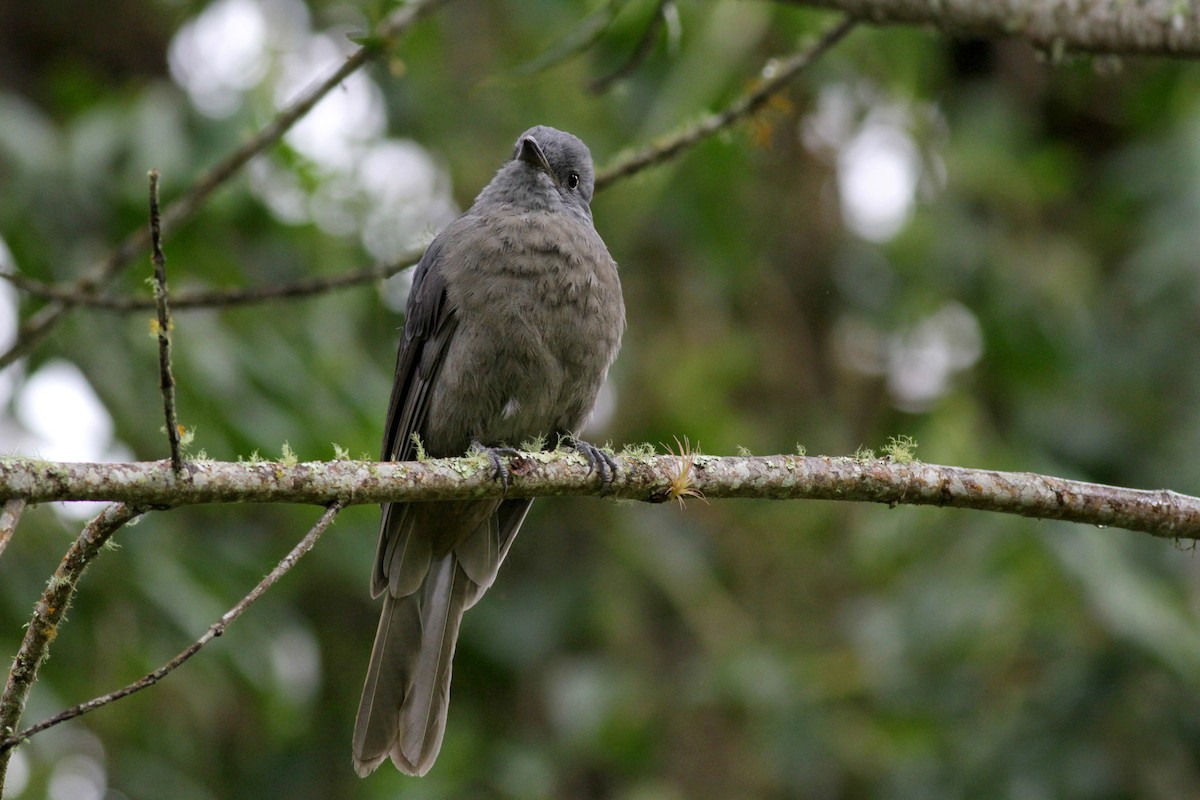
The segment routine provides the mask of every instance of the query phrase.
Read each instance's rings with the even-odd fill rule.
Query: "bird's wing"
[[[398,349],[396,370],[381,450],[381,460],[411,461],[416,449],[411,436],[421,428],[428,411],[431,391],[458,322],[446,300],[445,276],[441,265],[444,239],[439,235],[428,248],[416,268],[410,292],[402,341]],[[376,597],[391,585],[393,595],[400,596],[416,591],[428,567],[430,544],[428,538],[407,535],[412,526],[404,525],[409,505],[384,503],[378,547],[372,579],[372,595]]]
[[[381,451],[381,460],[409,460],[415,451],[411,438],[423,420],[428,408],[428,394],[455,326],[455,321],[447,306],[445,278],[441,264],[443,247],[440,236],[432,242],[416,267],[408,300],[402,341],[398,349],[395,378],[391,395]]]

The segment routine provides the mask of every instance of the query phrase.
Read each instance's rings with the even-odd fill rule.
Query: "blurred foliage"
[[[957,511],[811,503],[720,502],[648,507],[589,498],[539,501],[494,588],[463,624],[446,745],[428,778],[407,780],[387,766],[363,782],[350,769],[350,730],[378,613],[366,590],[377,511],[351,508],[309,557],[217,642],[157,687],[34,739],[20,750],[9,785],[19,797],[196,798],[904,798],[951,797],[1176,798],[1200,795],[1200,589],[1194,552],[1140,535]],[[630,327],[612,378],[615,406],[592,438],[657,443],[687,436],[709,453],[849,453],[911,434],[924,461],[1027,470],[1133,486],[1200,490],[1200,70],[1168,60],[1046,59],[1018,41],[962,41],[902,28],[860,28],[752,121],[596,196],[596,224],[622,267]],[[361,186],[408,187],[412,175],[334,169],[289,137],[166,238],[172,289],[266,284],[357,269],[382,257],[359,234],[370,227],[412,245],[469,204],[524,128],[543,122],[580,134],[602,163],[723,105],[751,84],[763,65],[833,18],[773,3],[678,3],[644,62],[603,96],[586,89],[627,62],[656,2],[447,4],[368,71],[386,138],[413,143],[432,179],[381,221]],[[166,201],[270,117],[289,55],[320,37],[329,65],[389,4],[286,0],[123,0],[118,11],[85,20],[83,3],[0,4],[0,232],[12,269],[47,282],[71,281],[145,219],[147,169],[162,169]],[[175,340],[180,416],[210,458],[277,457],[285,441],[305,460],[375,453],[389,390],[404,278],[301,301],[177,314]],[[318,517],[316,509],[245,506],[151,513],[92,567],[26,711],[27,723],[138,678],[183,648],[256,582]],[[37,445],[18,412],[22,388],[49,362],[75,364],[113,419],[114,446],[144,460],[166,457],[150,316],[79,310],[0,384],[0,451]],[[276,48],[219,113],[199,111],[167,56],[196,19],[230,10],[259,15]],[[34,600],[81,522],[49,506],[30,510],[0,563],[0,654],[14,654]],[[868,236],[852,226],[848,177],[878,145],[911,179],[894,231]],[[244,25],[204,43],[214,62],[243,44]],[[148,257],[111,288],[147,294]],[[897,188],[867,170],[869,201]],[[595,32],[595,45],[578,54],[561,47]],[[21,297],[22,319],[42,303]]]

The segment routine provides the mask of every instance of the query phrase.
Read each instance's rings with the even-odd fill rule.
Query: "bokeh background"
[[[157,687],[34,739],[16,753],[8,784],[10,798],[625,798],[1200,798],[1200,566],[1191,547],[1132,533],[969,512],[812,502],[691,502],[686,509],[581,498],[537,502],[494,589],[466,618],[456,661],[449,728],[438,765],[421,781],[384,769],[362,782],[350,770],[350,731],[378,613],[367,592],[378,510],[351,508],[304,561],[219,640]],[[910,434],[923,460],[1200,493],[1200,72],[1194,64],[1160,59],[1057,58],[1014,40],[954,40],[935,31],[860,27],[750,121],[596,195],[595,222],[621,266],[630,326],[590,437],[620,443],[690,441],[709,453],[850,453]],[[658,2],[450,3],[414,29],[390,55],[356,74],[166,241],[171,288],[237,287],[343,273],[410,252],[473,200],[525,128],[542,122],[580,134],[602,164],[723,106],[835,16],[765,1],[669,3],[646,58],[598,94],[591,87],[629,62]],[[160,168],[166,201],[271,117],[280,103],[337,63],[390,4],[305,0],[0,1],[0,266],[49,283],[73,280],[146,220],[146,171]],[[405,275],[314,299],[177,313],[174,344],[181,422],[196,429],[192,452],[218,459],[280,456],[285,441],[303,461],[377,454],[406,289]],[[264,574],[319,516],[316,508],[233,505],[150,514],[92,567],[28,705],[26,723],[140,677],[187,645]],[[158,459],[165,456],[151,314],[80,310],[0,380],[0,451],[56,459]],[[0,563],[0,653],[7,664],[44,582],[93,507],[31,508]],[[42,304],[0,281],[0,341]],[[148,296],[145,256],[109,290]]]

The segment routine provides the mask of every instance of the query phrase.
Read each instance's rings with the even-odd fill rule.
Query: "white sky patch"
[[[313,701],[320,686],[321,668],[320,650],[316,641],[309,631],[295,626],[282,631],[272,640],[269,652],[274,677],[286,696],[297,705],[307,705]]]
[[[26,753],[26,748],[19,748],[12,751],[7,771],[5,789],[7,794],[13,799],[21,796],[28,784],[31,772],[28,757]]]
[[[267,77],[275,53],[293,51],[309,33],[309,16],[307,8],[301,0],[217,0],[181,28],[169,45],[168,58],[171,73],[177,83],[186,90],[194,106],[203,113],[216,118],[227,117],[239,109],[245,93],[255,88]]]
[[[359,183],[377,200],[391,204],[421,201],[436,192],[442,180],[441,174],[426,150],[414,142],[405,140],[388,140],[373,145],[358,163],[356,172]]]
[[[336,89],[332,91],[285,135],[285,139],[298,151],[329,172],[349,173],[361,155],[365,144],[382,136],[386,129],[386,118],[382,91],[364,72],[354,72]],[[280,79],[275,88],[276,102],[282,107],[305,89],[328,74],[350,54],[351,48],[349,40],[318,34],[312,36],[282,58]]]
[[[356,182],[367,196],[366,213],[362,228],[363,244],[372,255],[382,261],[392,261],[416,249],[460,213],[451,196],[449,183],[443,172],[424,148],[412,141],[391,139],[378,142],[367,149],[357,166]]]
[[[101,461],[112,443],[114,428],[112,419],[85,377],[75,365],[63,360],[55,360],[47,363],[27,379],[16,398],[16,414],[21,423],[36,437],[35,448],[39,457],[56,461]]]
[[[383,92],[364,70],[350,75],[285,134],[286,143],[309,163],[317,180],[306,185],[287,167],[269,156],[253,160],[248,167],[251,188],[281,223],[292,225],[313,223],[332,236],[358,235],[372,257],[388,263],[412,251],[457,215],[446,173],[424,148],[412,141],[388,138],[386,105]],[[355,48],[342,31],[314,32],[305,5],[297,0],[218,0],[180,30],[170,46],[171,72],[201,112],[216,116],[232,114],[251,90],[269,98],[280,109],[335,70]]]
[[[218,0],[182,28],[173,39],[168,50],[168,59],[172,76],[188,93],[193,104],[202,112],[214,117],[228,117],[240,107],[243,93],[261,81],[268,67],[266,48],[267,19],[260,5],[253,0]]]
[[[885,242],[899,233],[912,215],[917,198],[928,199],[945,184],[944,166],[936,151],[937,134],[945,127],[943,118],[936,105],[908,103],[894,100],[866,80],[850,84],[834,84],[822,89],[813,112],[804,118],[799,134],[808,150],[834,163],[842,216],[847,227],[856,235],[871,242]],[[915,139],[912,131],[922,131],[921,143]]]
[[[607,430],[613,419],[618,405],[617,398],[617,388],[611,378],[604,382],[599,392],[591,414],[584,424],[584,431],[600,431]]]
[[[283,136],[287,143],[311,165],[312,184],[300,181],[294,172],[270,156],[254,159],[247,167],[251,188],[282,224],[313,224],[334,237],[358,235],[367,252],[380,261],[395,261],[427,242],[457,214],[448,177],[429,152],[411,140],[389,138],[384,93],[365,71],[352,73]],[[218,0],[181,29],[169,49],[173,75],[200,112],[216,116],[233,114],[249,91],[268,96],[280,109],[334,71],[355,48],[342,31],[313,32],[306,8],[299,0]]]
[[[308,195],[294,173],[280,167],[268,159],[257,158],[252,160],[247,164],[246,169],[253,191],[268,207],[277,220],[285,224],[297,225],[309,222],[308,203]]]
[[[28,433],[19,444],[19,450],[48,461],[93,462],[132,461],[133,454],[124,443],[113,438],[113,419],[81,371],[69,361],[55,360],[46,363],[26,380],[18,392],[16,402],[17,419]],[[104,503],[54,503],[54,510],[67,519],[88,519],[95,516]]]
[[[860,373],[885,376],[887,387],[896,407],[904,411],[916,413],[928,410],[949,391],[954,376],[975,364],[982,355],[983,338],[977,319],[969,310],[957,303],[947,303],[935,313],[902,330],[886,333],[878,330],[862,318],[846,317],[839,321],[835,337],[835,345],[841,362]]]
[[[415,268],[410,268],[402,271],[382,283],[380,295],[386,307],[397,313],[403,314],[407,306],[407,300],[410,293],[413,279],[415,272]]]
[[[809,149],[816,152],[837,151],[852,137],[857,126],[858,109],[856,100],[849,88],[842,84],[831,84],[820,91],[817,99],[815,111],[804,119],[801,131],[801,138]]]
[[[60,759],[55,765],[48,782],[47,795],[52,800],[102,800],[106,792],[106,773],[103,765],[89,755],[73,754]]]
[[[16,290],[6,281],[0,279],[0,352],[6,351],[15,343],[18,327],[18,300]],[[0,370],[0,409],[6,406],[12,394],[15,369]],[[16,272],[16,265],[8,248],[2,237],[0,237],[0,273]]]
[[[919,157],[915,145],[903,127],[881,121],[868,121],[839,153],[837,178],[844,220],[849,228],[862,238],[875,242],[888,241],[900,231],[912,214],[920,171]]]
[[[213,117],[231,116],[241,105],[244,95],[268,81],[269,93],[280,109],[337,67],[355,47],[343,34],[312,33],[305,5],[297,0],[218,0],[181,28],[173,39],[167,52],[173,78],[185,89],[196,108]],[[284,136],[290,145],[326,171],[347,173],[357,160],[362,144],[384,135],[387,124],[380,88],[363,72],[355,72],[329,93]]]
[[[64,360],[54,360],[46,363],[24,382],[15,399],[16,417],[29,433],[20,448],[37,457],[53,461],[84,462],[126,461],[134,458],[125,444],[115,440],[113,420],[81,371],[73,364]],[[52,504],[58,514],[72,520],[90,519],[106,504],[99,502],[65,502]]]
[[[17,393],[14,404],[16,418],[22,429],[15,434],[14,451],[53,461],[78,462],[104,462],[133,460],[133,454],[125,444],[114,439],[114,423],[107,410],[81,371],[73,364],[64,360],[53,360],[45,364],[26,380]],[[62,516],[71,520],[84,520],[92,517],[106,504],[88,501],[52,503],[52,507]]]
[[[968,368],[978,360],[982,353],[982,334],[975,316],[964,307],[956,303],[950,303],[908,330],[892,336],[888,354],[888,387],[901,410],[916,412],[926,410],[947,392],[954,374]]]
[[[308,208],[311,219],[326,233],[336,236],[347,236],[353,234],[358,228],[359,218],[363,205],[363,195],[359,188],[348,176],[339,174],[328,177],[317,184],[309,199]]]

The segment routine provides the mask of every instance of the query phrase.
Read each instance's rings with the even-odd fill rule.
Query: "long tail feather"
[[[386,597],[355,727],[353,749],[355,770],[361,775],[370,774],[389,754],[397,768],[408,774],[423,775],[433,764],[443,739],[448,705],[452,660],[470,582],[452,554],[434,560],[418,593],[400,598]]]

